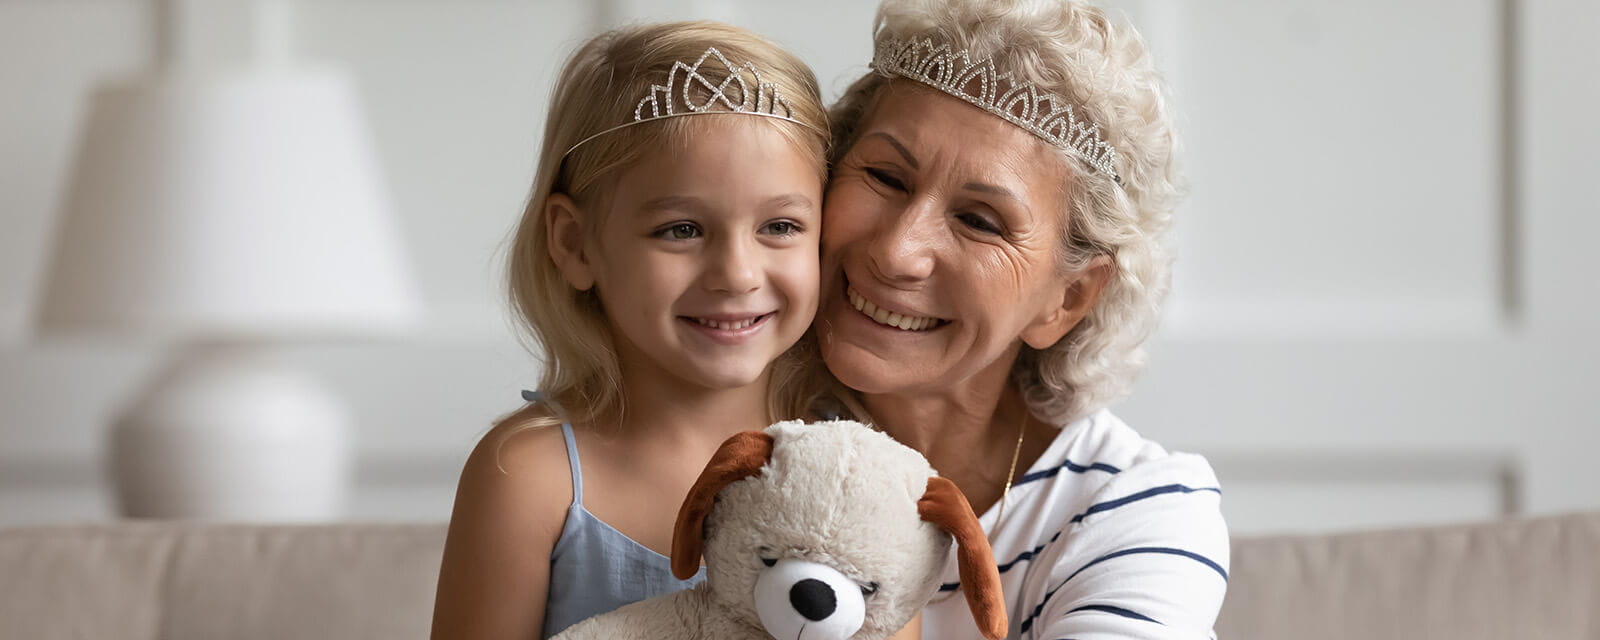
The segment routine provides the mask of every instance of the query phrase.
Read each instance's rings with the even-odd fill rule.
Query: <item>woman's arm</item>
[[[514,431],[508,426],[520,422],[515,415],[494,428],[475,448],[462,472],[441,564],[432,629],[433,639],[505,639],[527,640],[540,637],[547,591],[550,553],[564,524],[566,509],[573,497],[561,431],[557,428],[540,428]]]
[[[1048,580],[1033,581],[1021,596],[1020,638],[1208,639],[1226,591],[1230,544],[1220,510],[1220,490],[1207,464],[1197,456],[1179,454],[1126,470],[1100,490],[1085,514],[1065,531],[1053,550],[1039,556],[1050,562]]]

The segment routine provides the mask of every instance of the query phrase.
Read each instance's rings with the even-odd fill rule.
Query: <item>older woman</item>
[[[873,71],[856,82],[834,108],[835,168],[825,199],[823,247],[826,291],[816,325],[827,367],[858,395],[857,412],[920,452],[966,493],[990,535],[1005,586],[1011,638],[1208,638],[1227,583],[1228,544],[1216,478],[1202,457],[1172,453],[1143,438],[1104,408],[1127,392],[1167,282],[1168,261],[1159,243],[1178,192],[1172,160],[1173,136],[1161,85],[1138,34],[1079,2],[1005,0],[887,0],[878,13]],[[976,638],[952,565],[944,586],[921,620],[924,638]]]

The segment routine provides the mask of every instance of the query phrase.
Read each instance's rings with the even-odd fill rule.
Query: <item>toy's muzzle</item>
[[[778,640],[845,640],[858,631],[864,622],[865,602],[860,586],[833,568],[821,564],[792,559],[781,559],[773,566],[764,570],[755,583],[754,596],[757,612],[768,633]]]

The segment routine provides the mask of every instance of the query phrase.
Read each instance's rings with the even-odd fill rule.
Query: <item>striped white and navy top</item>
[[[989,531],[1004,589],[1010,623],[1008,638],[1029,640],[1200,639],[1215,637],[1211,629],[1224,597],[1229,559],[1228,533],[1220,511],[1220,488],[1208,463],[1198,455],[1169,452],[1146,439],[1104,409],[1065,426],[1044,454],[1011,488],[1004,520],[996,525],[998,503],[981,516],[980,523]],[[970,640],[981,637],[960,592],[953,556],[939,592],[923,613],[923,640]]]

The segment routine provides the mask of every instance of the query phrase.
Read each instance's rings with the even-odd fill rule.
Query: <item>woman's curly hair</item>
[[[1000,70],[1063,97],[1099,128],[1102,138],[1116,149],[1120,184],[1062,151],[1073,170],[1065,191],[1070,194],[1061,266],[1070,272],[1087,268],[1099,255],[1110,258],[1114,270],[1096,306],[1065,338],[1047,349],[1035,350],[1025,345],[1012,373],[1032,411],[1042,419],[1061,425],[1123,398],[1147,359],[1142,345],[1157,323],[1161,302],[1169,286],[1170,260],[1161,240],[1184,189],[1174,164],[1176,141],[1164,84],[1140,35],[1093,6],[1068,0],[884,0],[877,13],[873,32],[876,40],[926,37],[992,60]],[[835,162],[852,148],[859,126],[869,118],[879,92],[907,83],[871,71],[853,83],[830,110],[834,136],[831,154]]]

